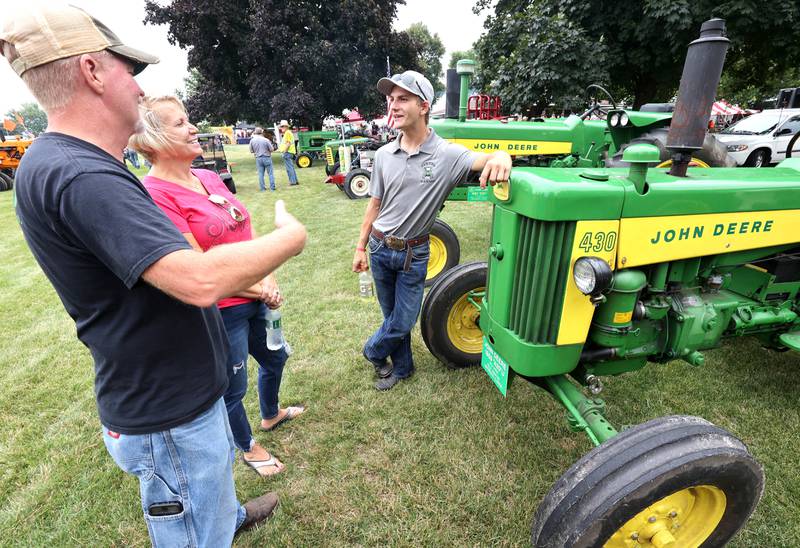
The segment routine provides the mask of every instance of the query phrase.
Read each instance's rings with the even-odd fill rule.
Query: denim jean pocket
[[[383,245],[383,241],[378,239],[371,235],[370,234],[368,242],[368,248],[370,253],[376,253]]]
[[[418,261],[422,260],[424,261],[428,261],[430,256],[430,246],[428,242],[424,243],[411,248],[412,258]]]
[[[155,468],[152,451],[150,434],[132,435],[119,434],[109,430],[104,425],[103,430],[103,440],[108,452],[119,468],[128,473],[146,481],[153,477]]]

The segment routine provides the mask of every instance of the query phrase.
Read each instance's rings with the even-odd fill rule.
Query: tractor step
[[[800,352],[800,331],[794,331],[781,334],[779,337],[780,342],[787,347]]]

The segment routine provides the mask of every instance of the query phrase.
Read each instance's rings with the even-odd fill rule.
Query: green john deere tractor
[[[295,162],[298,168],[306,168],[313,166],[313,161],[322,159],[324,155],[325,143],[333,139],[337,139],[337,131],[299,131],[297,134],[297,156]]]
[[[488,263],[469,263],[449,270],[431,287],[422,308],[421,331],[428,349],[443,363],[455,368],[479,363],[503,395],[517,376],[541,387],[565,408],[570,429],[585,433],[596,447],[565,472],[545,497],[532,519],[531,540],[536,547],[723,547],[749,519],[764,490],[764,471],[740,439],[703,419],[689,416],[666,416],[619,431],[606,420],[601,378],[679,359],[698,366],[704,364],[704,353],[731,337],[754,336],[767,348],[800,351],[800,158],[789,158],[770,171],[735,168],[686,169],[701,146],[728,44],[722,19],[713,19],[702,24],[699,38],[689,46],[673,122],[665,145],[672,155],[670,169],[656,167],[662,160],[660,148],[647,142],[627,147],[622,156],[628,168],[514,168],[509,182],[493,186],[489,199],[493,206]]]

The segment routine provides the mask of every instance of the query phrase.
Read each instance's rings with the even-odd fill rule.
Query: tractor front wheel
[[[586,547],[623,548],[638,545],[679,548],[696,548],[702,546],[724,546],[748,520],[763,493],[764,471],[742,442],[726,431],[698,417],[671,416],[659,418],[623,431],[591,451],[574,464],[554,485],[539,507],[532,524],[532,544],[536,547]]]
[[[307,168],[312,166],[313,160],[311,156],[307,153],[300,153],[297,157],[295,161],[298,168]]]
[[[483,336],[479,326],[480,305],[484,296],[487,274],[487,262],[473,262],[456,266],[444,272],[430,289],[423,303],[421,314],[421,332],[425,343],[430,352],[443,364],[451,368],[460,368],[480,364]]]
[[[457,265],[460,259],[460,246],[457,236],[451,227],[443,221],[437,218],[430,232],[430,255],[425,283],[426,287],[431,286],[443,273]]]
[[[356,199],[368,197],[370,178],[371,175],[369,171],[365,169],[358,168],[352,170],[346,175],[344,183],[344,193],[351,199]]]
[[[0,172],[0,191],[5,191],[13,189],[13,179],[5,173]]]
[[[332,176],[339,172],[339,162],[335,162],[332,166],[326,163],[325,169],[327,177],[328,176]]]

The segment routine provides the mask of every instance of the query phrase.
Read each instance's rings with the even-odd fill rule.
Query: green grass
[[[301,186],[289,188],[282,164],[276,156],[277,193],[258,193],[254,162],[243,146],[227,147],[240,197],[250,210],[259,233],[271,230],[274,201],[280,197],[309,230],[307,249],[277,272],[286,301],[283,316],[285,331],[296,353],[287,362],[281,403],[305,402],[308,413],[274,432],[255,436],[289,465],[286,473],[265,482],[237,461],[235,468],[237,491],[242,500],[277,489],[282,505],[270,524],[238,537],[236,546],[527,546],[531,516],[551,485],[568,466],[591,447],[585,436],[569,433],[562,410],[544,392],[523,382],[515,382],[505,400],[480,369],[445,370],[426,350],[417,330],[412,338],[418,374],[386,394],[372,389],[372,374],[359,354],[363,343],[382,319],[376,302],[358,297],[358,280],[349,267],[366,201],[352,201],[324,181],[322,165],[299,171]],[[88,351],[76,340],[74,326],[26,247],[12,209],[12,192],[0,193],[0,315],[3,327],[0,343],[0,546],[144,546],[149,543],[140,508],[136,480],[117,469],[103,447],[92,391],[93,366]],[[681,362],[649,366],[642,371],[605,381],[610,420],[618,427],[673,413],[700,415],[740,436],[766,469],[766,493],[751,522],[730,546],[797,546],[800,530],[796,517],[800,503],[800,467],[796,440],[800,424],[799,356],[764,351],[753,340],[740,340],[707,355],[707,365],[698,369]],[[490,210],[485,204],[449,203],[441,215],[459,234],[463,261],[485,258]],[[245,401],[252,424],[259,420],[252,362],[251,388]]]

